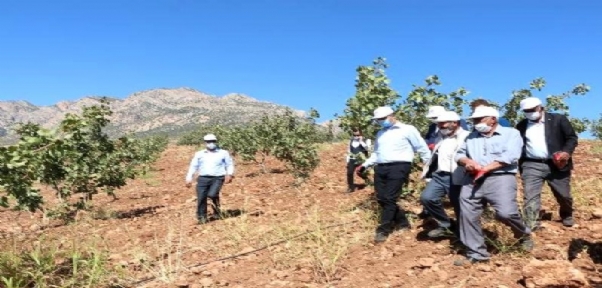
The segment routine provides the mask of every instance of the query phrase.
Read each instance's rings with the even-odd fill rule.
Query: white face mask
[[[206,148],[210,150],[214,150],[216,147],[216,143],[206,143]]]
[[[451,135],[453,131],[451,130],[453,129],[445,128],[444,129],[440,129],[439,132],[440,133],[442,134],[440,135],[447,136]]]
[[[492,127],[487,125],[488,124],[482,123],[478,123],[480,124],[476,124],[475,127],[476,131],[480,132],[481,133],[487,133],[491,131]]]
[[[526,112],[525,114],[526,118],[532,121],[535,121],[539,119],[541,115],[541,113],[539,112]]]

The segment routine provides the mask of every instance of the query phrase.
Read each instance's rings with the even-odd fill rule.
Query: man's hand
[[[363,174],[366,168],[364,166],[360,165],[356,167],[354,172],[356,172],[354,173],[361,176],[362,172]]]
[[[471,173],[476,173],[476,171],[484,169],[483,168],[483,167],[473,160],[466,158],[468,159],[464,160],[466,170]]]
[[[555,153],[558,160],[564,161],[568,161],[570,159],[570,155],[567,152],[561,151]]]
[[[429,144],[428,145],[429,150],[433,151],[436,145],[433,143]]]
[[[228,184],[232,182],[233,176],[231,175],[226,175],[225,178],[225,183]]]
[[[186,182],[185,186],[187,187],[185,188],[190,188],[192,186],[192,182]]]

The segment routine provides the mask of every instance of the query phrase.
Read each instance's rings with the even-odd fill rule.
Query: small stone
[[[206,270],[201,273],[203,276],[209,277],[212,276],[212,273],[209,271]]]
[[[210,287],[212,286],[214,281],[210,278],[203,278],[198,282],[204,287]]]
[[[602,209],[596,209],[596,210],[592,212],[592,217],[595,219],[602,219]]]
[[[477,269],[483,272],[491,272],[492,269],[491,266],[487,265],[479,265]]]
[[[30,231],[34,232],[39,230],[40,228],[40,226],[36,224],[34,224],[30,226],[29,229]]]
[[[419,259],[418,263],[420,267],[428,268],[433,266],[435,262],[435,259],[431,258],[422,258],[420,259]]]

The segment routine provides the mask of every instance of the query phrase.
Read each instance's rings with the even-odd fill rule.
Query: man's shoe
[[[575,225],[575,224],[574,220],[572,216],[568,216],[570,217],[566,217],[562,219],[562,224],[566,227],[571,227]]]
[[[427,236],[430,238],[438,238],[446,236],[450,236],[454,234],[448,229],[443,227],[439,227],[437,228],[432,230],[428,232]]]
[[[208,222],[207,218],[198,218],[198,223],[199,225],[206,224]]]
[[[355,188],[351,188],[351,187],[347,189],[346,192],[347,193],[351,193],[355,191]]]
[[[388,235],[382,232],[377,232],[375,236],[375,237],[374,241],[378,243],[386,241],[386,240],[388,237]]]
[[[455,265],[453,266],[462,266],[471,265],[480,262],[486,262],[490,261],[488,259],[484,259],[482,260],[469,257],[467,257],[467,258],[455,260],[453,264]]]
[[[421,210],[423,211],[421,212],[417,215],[419,219],[423,219],[422,220],[426,219],[430,217],[429,213],[425,210]]]
[[[520,244],[522,249],[525,251],[529,252],[533,250],[534,246],[534,241],[530,238],[532,237],[528,237],[523,239],[522,239]]]

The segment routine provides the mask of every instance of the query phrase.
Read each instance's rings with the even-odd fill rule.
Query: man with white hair
[[[377,200],[382,209],[380,224],[376,230],[375,242],[383,242],[395,230],[410,228],[410,224],[403,209],[396,204],[403,186],[408,180],[414,158],[414,153],[418,152],[424,163],[429,160],[430,154],[426,144],[419,132],[414,126],[401,123],[395,118],[393,108],[386,106],[375,109],[373,119],[383,128],[377,132],[374,144],[374,150],[370,157],[360,166],[356,169],[356,173],[361,173],[368,167],[375,165],[374,182]]]
[[[511,228],[516,238],[520,238],[523,249],[529,251],[533,249],[533,242],[530,236],[532,231],[525,224],[521,216],[517,202],[517,187],[516,174],[518,170],[518,162],[524,144],[519,131],[513,128],[499,126],[497,120],[499,113],[495,108],[483,106],[476,108],[474,112],[470,117],[475,125],[475,131],[471,132],[454,158],[459,165],[464,167],[471,177],[465,177],[460,195],[460,226],[459,232],[460,239],[467,249],[467,254],[465,259],[455,261],[454,265],[460,266],[481,261],[488,261],[490,256],[486,247],[480,219],[485,203],[489,203],[494,209],[496,218]]]
[[[439,129],[440,135],[437,139],[430,159],[424,167],[422,177],[424,178],[428,172],[432,172],[432,179],[427,185],[421,195],[420,200],[425,210],[432,218],[438,222],[439,227],[433,230],[429,231],[428,236],[434,238],[445,236],[450,230],[456,233],[457,224],[446,213],[443,207],[442,198],[448,195],[454,209],[455,217],[459,217],[459,207],[458,199],[461,188],[462,181],[465,171],[463,167],[458,167],[454,157],[469,133],[460,126],[460,117],[456,112],[450,111],[446,111],[439,115],[436,121]]]
[[[219,198],[219,193],[224,183],[231,183],[234,172],[234,166],[233,161],[228,151],[222,149],[217,146],[217,137],[212,134],[208,134],[203,137],[205,143],[206,149],[196,152],[190,163],[188,172],[186,176],[186,187],[190,188],[192,186],[193,176],[198,172],[197,187],[197,219],[200,225],[207,222],[207,198],[211,199],[213,203],[214,213],[219,219],[222,215],[221,214]]]
[[[432,122],[429,126],[426,134],[424,138],[431,151],[434,146],[435,141],[439,135],[438,125],[437,123],[437,119],[441,114],[447,112],[443,106],[430,106],[426,117]],[[460,125],[464,130],[468,130],[467,122],[460,118]]]
[[[541,206],[541,190],[545,180],[548,184],[559,205],[559,215],[564,226],[569,227],[574,226],[573,211],[573,200],[571,194],[570,182],[573,165],[571,156],[578,144],[578,137],[567,117],[561,114],[546,112],[540,99],[533,96],[520,101],[520,108],[524,113],[526,118],[519,122],[516,127],[520,132],[525,144],[519,164],[524,191],[524,210],[533,229],[539,227],[539,214]]]

